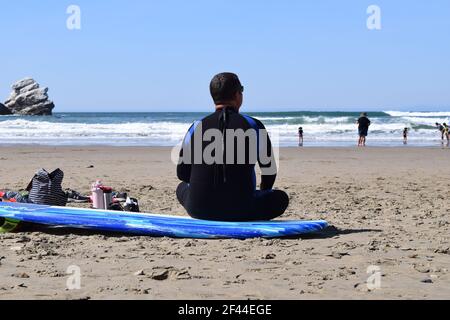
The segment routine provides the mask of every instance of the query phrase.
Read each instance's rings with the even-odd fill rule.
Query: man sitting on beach
[[[243,88],[237,75],[230,73],[222,73],[215,76],[210,83],[210,92],[215,104],[215,112],[201,120],[194,123],[189,130],[184,141],[177,170],[177,176],[182,181],[179,185],[176,192],[179,201],[187,211],[190,216],[197,219],[223,221],[246,221],[271,220],[283,214],[289,203],[289,198],[285,192],[278,190],[272,190],[277,174],[277,169],[270,139],[266,133],[264,125],[258,120],[240,113],[243,100]],[[262,172],[260,190],[256,190],[256,182],[255,165],[257,161]],[[268,157],[263,157],[262,149]]]
[[[357,120],[359,136],[358,146],[365,146],[366,144],[366,138],[368,134],[368,130],[371,123],[367,116],[367,113],[362,113],[360,118]]]

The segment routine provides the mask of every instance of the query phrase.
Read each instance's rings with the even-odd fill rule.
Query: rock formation
[[[48,88],[40,88],[39,84],[32,78],[26,78],[17,82],[12,85],[12,92],[9,98],[5,103],[5,105],[13,114],[26,115],[51,115],[55,104],[48,98]]]
[[[0,115],[10,115],[11,113],[11,111],[2,104],[0,102]]]

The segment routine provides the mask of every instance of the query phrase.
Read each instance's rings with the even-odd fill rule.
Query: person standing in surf
[[[403,143],[406,145],[408,141],[408,134],[409,130],[406,126],[403,131]]]
[[[273,189],[277,174],[277,167],[270,139],[266,133],[264,125],[258,120],[240,113],[243,100],[243,93],[244,89],[237,75],[230,73],[221,73],[213,77],[210,83],[210,92],[215,105],[215,112],[193,124],[186,135],[179,156],[179,161],[177,167],[177,175],[181,182],[176,191],[177,198],[190,216],[197,219],[220,221],[259,221],[270,220],[282,215],[288,207],[289,197],[285,192]],[[257,162],[261,170],[261,187],[257,190],[255,167]]]
[[[368,130],[371,123],[367,116],[367,113],[363,112],[357,121],[358,127],[358,131],[359,137],[358,146],[366,146],[366,138],[368,134]]]
[[[301,127],[300,126],[298,130],[299,142],[299,146],[302,147],[303,145],[303,128]]]

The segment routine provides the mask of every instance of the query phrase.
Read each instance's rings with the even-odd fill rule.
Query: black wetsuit
[[[269,220],[277,217],[284,213],[289,203],[289,198],[285,192],[277,190],[272,190],[276,177],[276,166],[270,140],[267,135],[265,141],[246,139],[244,145],[245,161],[237,162],[239,143],[234,143],[234,161],[227,161],[227,149],[219,156],[224,160],[220,163],[212,162],[206,163],[202,156],[200,162],[194,160],[198,133],[202,137],[206,130],[215,129],[224,132],[231,129],[253,130],[257,131],[265,129],[262,123],[256,119],[240,114],[233,109],[228,108],[218,111],[195,123],[190,129],[185,139],[180,155],[180,161],[177,167],[177,177],[183,181],[177,188],[177,198],[191,217],[199,219],[222,221],[246,221]],[[261,180],[260,190],[256,190],[255,158],[250,156],[250,151],[254,151],[265,145],[264,151],[269,150],[268,157],[262,161],[258,155],[257,160],[263,174]],[[199,149],[203,152],[214,141],[202,141]],[[183,156],[188,152],[192,153],[187,158],[191,161],[186,161]],[[221,143],[227,145],[226,137]]]

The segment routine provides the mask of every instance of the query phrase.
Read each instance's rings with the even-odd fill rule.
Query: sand
[[[0,299],[389,299],[450,299],[450,150],[437,148],[287,148],[281,150],[280,174],[275,187],[288,191],[292,202],[283,219],[326,219],[333,226],[320,234],[296,239],[206,240],[172,239],[101,234],[60,230],[48,230],[0,235]],[[178,182],[175,176],[175,167],[170,160],[170,148],[53,147],[0,147],[0,189],[23,189],[35,171],[42,167],[52,170],[59,167],[65,171],[64,186],[88,193],[90,184],[97,178],[138,198],[142,210],[157,213],[183,215],[183,210],[176,200],[174,191]],[[67,268],[78,265],[81,273],[81,289],[69,290]],[[372,271],[376,272],[369,282],[380,286],[366,286]]]

